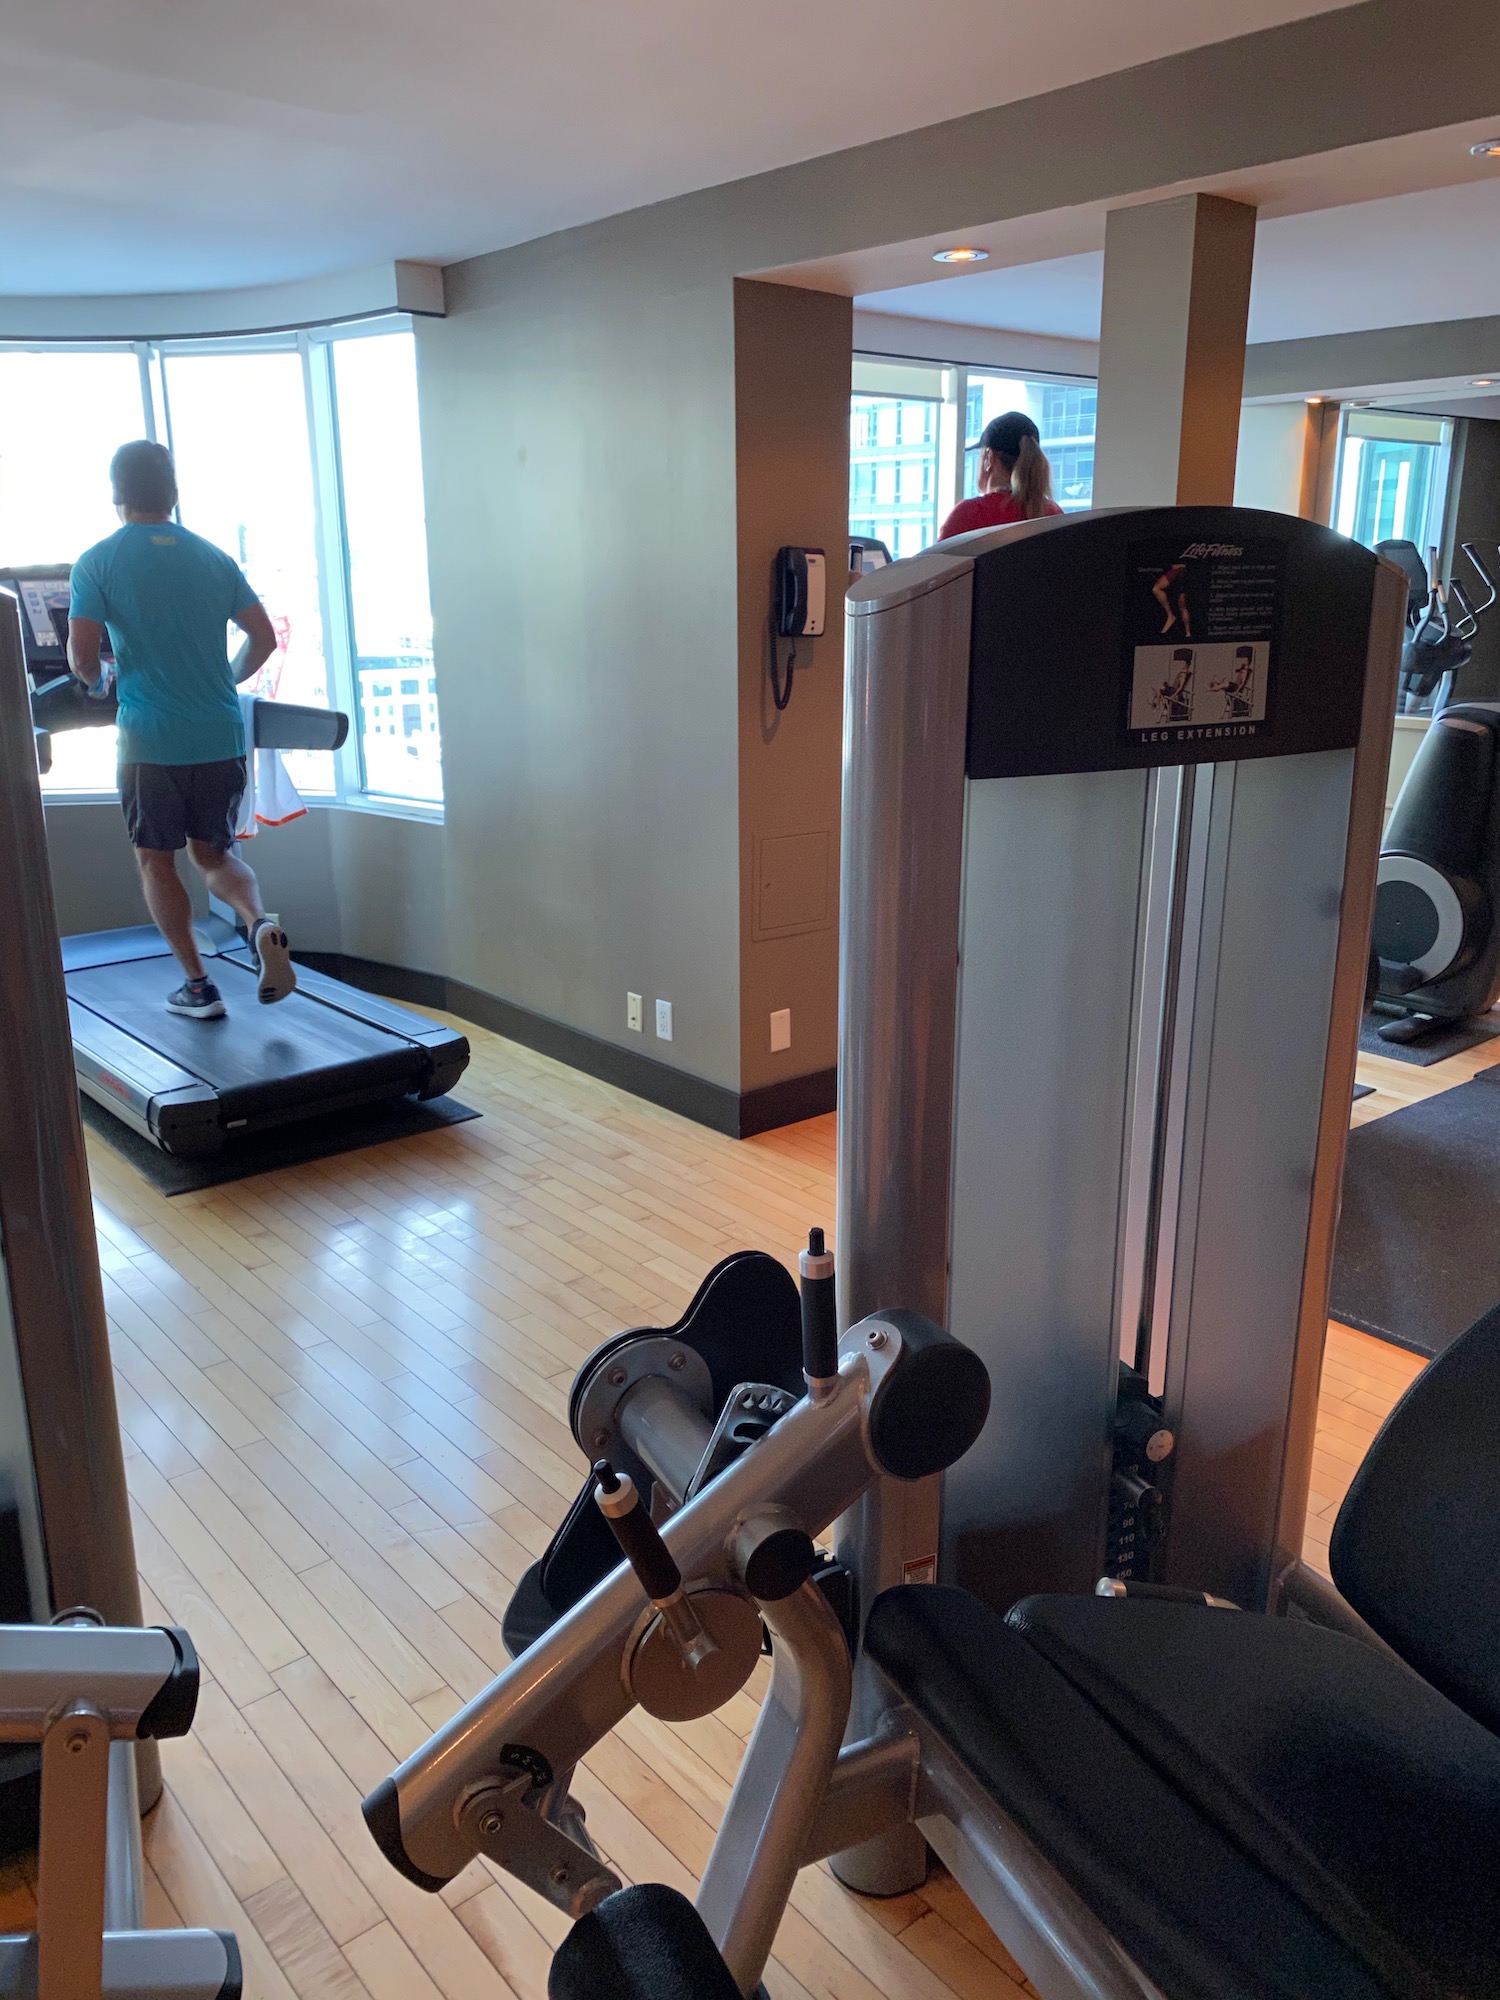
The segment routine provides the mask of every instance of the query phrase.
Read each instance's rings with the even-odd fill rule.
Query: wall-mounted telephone
[[[785,709],[790,699],[797,656],[797,639],[811,639],[824,633],[826,613],[826,559],[824,550],[787,546],[778,550],[773,567],[771,630],[771,666],[774,702],[778,711]],[[781,637],[793,640],[787,660],[783,687],[777,643]]]
[[[819,637],[825,629],[826,599],[826,563],[824,550],[784,547],[777,552],[774,566],[776,631],[782,637]]]

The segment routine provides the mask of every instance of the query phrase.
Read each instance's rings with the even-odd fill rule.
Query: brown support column
[[[1328,525],[1331,521],[1335,497],[1334,490],[1341,404],[1333,400],[1323,399],[1307,403],[1307,425],[1301,498],[1298,511],[1303,517]]]
[[[17,600],[8,590],[0,593],[0,930],[0,1186],[0,1379],[15,1405],[0,1412],[0,1445],[24,1521],[31,1514],[45,1567],[48,1614],[87,1604],[112,1625],[140,1625],[142,1614],[110,1352],[49,867]],[[142,1808],[153,1806],[161,1788],[158,1746],[148,1740],[136,1746]]]
[[[1094,500],[1098,506],[1153,504],[1231,504],[1233,499],[1256,211],[1244,204],[1201,193],[1113,211],[1107,217]]]
[[[735,451],[739,626],[739,808],[741,851],[741,1133],[745,1135],[832,1109],[837,1058],[839,838],[843,700],[844,596],[848,581],[848,495],[852,305],[848,297],[757,281],[734,281]],[[771,578],[775,552],[785,545],[824,549],[827,567],[826,623],[822,637],[799,641],[791,698],[782,712],[774,707],[770,661]],[[772,1047],[771,1015],[790,1015],[790,1047]],[[778,670],[783,672],[792,647],[778,640]]]

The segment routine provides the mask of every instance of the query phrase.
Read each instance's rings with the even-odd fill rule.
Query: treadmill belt
[[[412,1046],[402,1038],[327,1007],[297,992],[269,1007],[258,1002],[256,975],[223,956],[206,961],[229,1011],[225,1017],[207,1022],[169,1013],[163,1003],[182,977],[174,961],[161,955],[68,972],[65,983],[70,997],[227,1096],[241,1089],[285,1085],[355,1063],[374,1062],[365,1080],[379,1081],[388,1061],[392,1077],[409,1072]]]

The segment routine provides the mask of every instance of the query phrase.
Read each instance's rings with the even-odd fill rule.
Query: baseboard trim
[[[727,1136],[745,1138],[835,1110],[838,1072],[831,1068],[740,1093],[715,1084],[512,1003],[462,981],[340,952],[296,951],[296,961],[359,988],[417,1007],[449,1012]]]
[[[831,1068],[783,1080],[739,1094],[739,1127],[737,1136],[748,1138],[757,1134],[835,1111],[837,1107],[837,1068]]]

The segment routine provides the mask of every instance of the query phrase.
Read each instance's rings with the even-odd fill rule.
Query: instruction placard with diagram
[[[1281,544],[1269,541],[1176,543],[1159,539],[1130,546],[1127,592],[1127,740],[1138,745],[1261,736],[1271,727],[1281,589]]]

